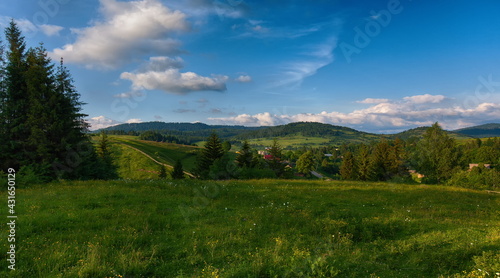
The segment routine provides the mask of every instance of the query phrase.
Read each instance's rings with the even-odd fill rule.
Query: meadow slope
[[[480,277],[487,272],[494,277],[500,270],[500,195],[451,187],[374,183],[276,180],[226,181],[222,182],[189,180],[180,181],[158,180],[154,181],[111,181],[63,182],[17,189],[17,271],[8,271],[5,251],[0,277],[274,277],[440,277]],[[1,240],[1,249],[7,250],[7,240]],[[7,201],[7,192],[1,191],[1,198]]]

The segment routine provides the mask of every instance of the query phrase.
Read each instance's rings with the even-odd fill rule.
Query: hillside
[[[198,149],[197,147],[189,146],[167,143],[147,141],[139,140],[131,136],[109,136],[113,143],[118,143],[129,146],[138,150],[149,156],[157,161],[171,166],[175,165],[177,160],[181,160],[182,163],[185,170],[189,172],[194,169],[196,161],[196,156]]]
[[[204,140],[213,132],[217,133],[222,139],[231,141],[237,145],[243,140],[248,140],[255,148],[261,148],[269,145],[273,138],[279,138],[281,145],[285,147],[294,148],[309,146],[340,145],[346,143],[367,143],[385,138],[390,139],[398,138],[402,139],[417,138],[421,138],[428,127],[419,127],[395,134],[387,134],[387,135],[367,133],[346,127],[314,122],[297,122],[279,126],[261,127],[230,126],[220,125],[209,125],[202,123],[179,123],[148,122],[144,123],[124,124],[106,128],[102,130],[109,131],[116,131],[120,130],[126,132],[133,131],[138,132],[151,131],[155,131],[180,138],[188,142],[195,142],[202,145]],[[451,137],[460,140],[473,138],[492,137],[500,136],[500,124],[488,124],[451,131],[447,131]]]
[[[375,140],[379,140],[384,136],[358,131],[351,128],[314,122],[297,122],[284,125],[263,128],[251,131],[246,131],[232,138],[236,140],[247,140],[254,146],[269,146],[273,138],[278,138],[281,146],[293,148],[304,146],[339,145],[346,143],[367,143]]]
[[[390,135],[388,136],[391,138],[398,138],[404,140],[406,140],[412,138],[422,138],[424,134],[429,127],[417,127],[419,128],[410,129],[396,134]],[[472,137],[465,134],[462,134],[455,131],[446,131],[450,137],[454,138],[458,140],[469,139]]]
[[[120,124],[103,129],[101,130],[122,130],[126,132],[133,131],[163,130],[180,131],[193,131],[208,130],[228,128],[229,129],[253,129],[253,128],[242,126],[235,126],[213,125],[209,125],[202,123],[170,123],[155,121],[156,122],[133,123]]]
[[[496,123],[489,123],[491,124],[487,124],[476,126],[454,130],[454,132],[462,134],[476,138],[495,137],[500,137],[500,124]]]

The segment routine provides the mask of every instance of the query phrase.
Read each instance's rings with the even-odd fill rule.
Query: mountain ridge
[[[179,122],[166,122],[155,121],[151,122],[122,124],[94,131],[98,132],[102,130],[107,131],[122,131],[126,132],[133,131],[139,132],[150,131],[155,131],[176,134],[199,136],[204,136],[212,132],[221,133],[223,138],[231,138],[240,140],[260,138],[283,137],[297,135],[307,137],[339,137],[346,136],[354,138],[356,136],[370,140],[386,138],[397,138],[405,139],[413,136],[420,137],[428,127],[419,127],[393,134],[378,134],[366,132],[343,126],[314,122],[295,122],[283,125],[273,126],[268,126],[250,127],[239,125],[210,125],[199,122],[195,123]],[[448,130],[451,136],[458,138],[472,138],[493,137],[500,136],[500,124],[496,123],[490,123],[454,130]]]

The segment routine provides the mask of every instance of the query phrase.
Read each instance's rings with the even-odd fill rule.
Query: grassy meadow
[[[149,181],[111,181],[61,182],[18,189],[16,193],[18,217],[16,271],[7,270],[4,253],[4,267],[0,268],[0,277],[319,277],[499,277],[500,268],[500,194],[449,187],[377,183],[275,180],[225,181],[221,182],[190,180],[153,180]],[[7,250],[7,240],[1,240],[1,249]],[[2,199],[7,201],[7,192],[1,191]]]
[[[119,143],[134,147],[142,151],[158,161],[173,166],[179,158],[182,162],[185,170],[190,171],[194,169],[196,164],[196,155],[198,147],[167,143],[139,140],[134,136],[110,136],[110,138],[114,144]]]

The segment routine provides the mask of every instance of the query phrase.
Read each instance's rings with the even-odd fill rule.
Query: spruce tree
[[[355,161],[353,153],[351,151],[347,151],[343,156],[343,158],[342,163],[340,168],[340,172],[342,179],[347,180],[352,180],[356,179],[356,176]]]
[[[51,103],[56,96],[54,85],[53,65],[47,56],[45,48],[41,45],[37,48],[28,50],[26,59],[27,67],[25,74],[25,78],[27,93],[29,104],[27,112],[26,126],[28,130],[27,138],[25,138],[25,148],[29,154],[29,162],[39,176],[47,176],[47,178],[55,178],[55,173],[50,169],[51,163],[63,152],[58,152],[59,138],[52,139],[50,135],[51,128],[59,119],[55,119],[51,117],[52,109],[46,109],[54,107]]]
[[[273,138],[273,143],[269,149],[269,153],[271,157],[271,158],[267,160],[268,167],[275,172],[276,176],[278,177],[282,177],[284,173],[285,165],[281,162],[282,152],[282,148],[277,139]]]
[[[236,158],[237,165],[242,168],[244,167],[251,168],[252,168],[254,163],[253,154],[249,144],[247,140],[246,139],[243,143],[242,147],[239,152],[238,156]]]
[[[173,179],[182,179],[184,178],[184,174],[182,162],[179,160],[177,160],[175,165],[174,166],[172,174],[171,174]]]
[[[224,151],[222,147],[222,144],[217,134],[213,133],[207,138],[207,141],[204,147],[199,154],[197,161],[196,171],[197,175],[201,178],[208,178],[209,174],[210,168],[216,160],[222,158]]]
[[[374,181],[384,181],[388,180],[389,176],[390,162],[388,158],[389,157],[390,147],[387,141],[382,141],[375,145],[375,147],[370,157],[370,179]]]
[[[6,171],[6,168],[18,168],[29,161],[25,141],[28,136],[29,130],[26,125],[28,114],[28,108],[29,102],[25,79],[25,73],[27,68],[26,61],[26,44],[20,30],[12,19],[9,26],[5,30],[5,34],[8,46],[6,54],[6,58],[4,72],[3,88],[1,98],[0,118],[1,122],[0,140],[5,146],[4,150],[0,153],[0,160],[2,164],[2,170]]]
[[[370,179],[371,175],[370,170],[371,170],[370,165],[370,154],[368,146],[367,146],[363,144],[360,149],[359,149],[355,159],[356,163],[356,166],[358,174],[358,179],[364,181],[366,181]]]
[[[165,166],[164,165],[160,165],[159,168],[159,172],[158,177],[161,179],[166,179],[167,177],[167,171]]]

